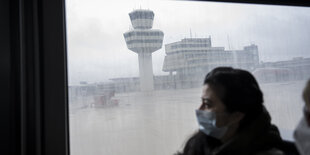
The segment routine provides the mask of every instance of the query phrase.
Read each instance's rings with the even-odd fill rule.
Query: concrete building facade
[[[182,87],[191,87],[201,85],[201,77],[205,76],[206,73],[219,66],[229,66],[233,67],[240,68],[251,71],[255,69],[259,65],[258,46],[253,44],[249,46],[245,46],[242,50],[227,50],[223,47],[212,47],[211,37],[208,38],[185,38],[180,41],[168,44],[165,45],[165,49],[166,55],[164,60],[163,69],[164,72],[169,72],[171,77],[176,82],[176,88]]]

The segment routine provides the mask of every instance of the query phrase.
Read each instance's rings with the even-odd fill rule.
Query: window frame
[[[0,44],[1,50],[0,55],[1,89],[1,102],[0,106],[1,112],[0,123],[4,125],[0,128],[2,137],[1,154],[44,155],[70,155],[68,108],[67,61],[66,35],[65,0],[2,0],[0,3],[0,18],[2,22],[0,24],[1,37]],[[270,0],[210,0],[216,2],[225,2],[274,5],[304,6],[309,7],[310,1]]]
[[[67,63],[65,13],[65,0],[3,0],[1,3],[1,32],[3,32],[1,36],[1,73],[2,90],[1,94],[1,112],[4,116],[0,118],[1,124],[8,124],[1,128],[1,137],[2,144],[0,150],[1,154],[15,155],[13,154],[30,155],[69,155],[69,133],[67,91]]]

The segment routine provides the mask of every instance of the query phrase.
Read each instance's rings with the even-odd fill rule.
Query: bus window
[[[195,110],[200,106],[200,98],[203,80],[205,75],[214,68],[220,66],[230,66],[250,71],[256,77],[264,94],[264,103],[272,117],[272,122],[278,126],[284,139],[293,140],[292,133],[302,115],[302,108],[303,104],[301,96],[305,83],[310,77],[310,8],[302,7],[277,6],[229,3],[180,1],[121,1],[79,0],[75,1],[67,0],[66,4],[67,16],[68,50],[69,97],[70,151],[72,155],[95,155],[99,154],[120,155],[144,155],[173,154],[182,148],[185,141],[198,127],[195,116]]]

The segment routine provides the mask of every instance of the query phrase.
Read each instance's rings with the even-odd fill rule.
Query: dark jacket
[[[271,124],[271,118],[268,112],[265,109],[257,118],[248,125],[243,127],[232,139],[223,144],[218,140],[208,136],[203,133],[199,131],[189,139],[185,145],[183,152],[177,155],[281,155],[285,154],[278,148],[281,148],[283,142],[280,136],[279,131],[276,126]]]

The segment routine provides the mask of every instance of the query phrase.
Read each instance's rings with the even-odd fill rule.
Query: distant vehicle
[[[112,107],[120,105],[118,100],[113,98],[115,95],[115,88],[113,83],[106,83],[97,86],[97,93],[93,96],[94,102],[92,102],[90,106],[93,107],[97,108],[98,107]]]

